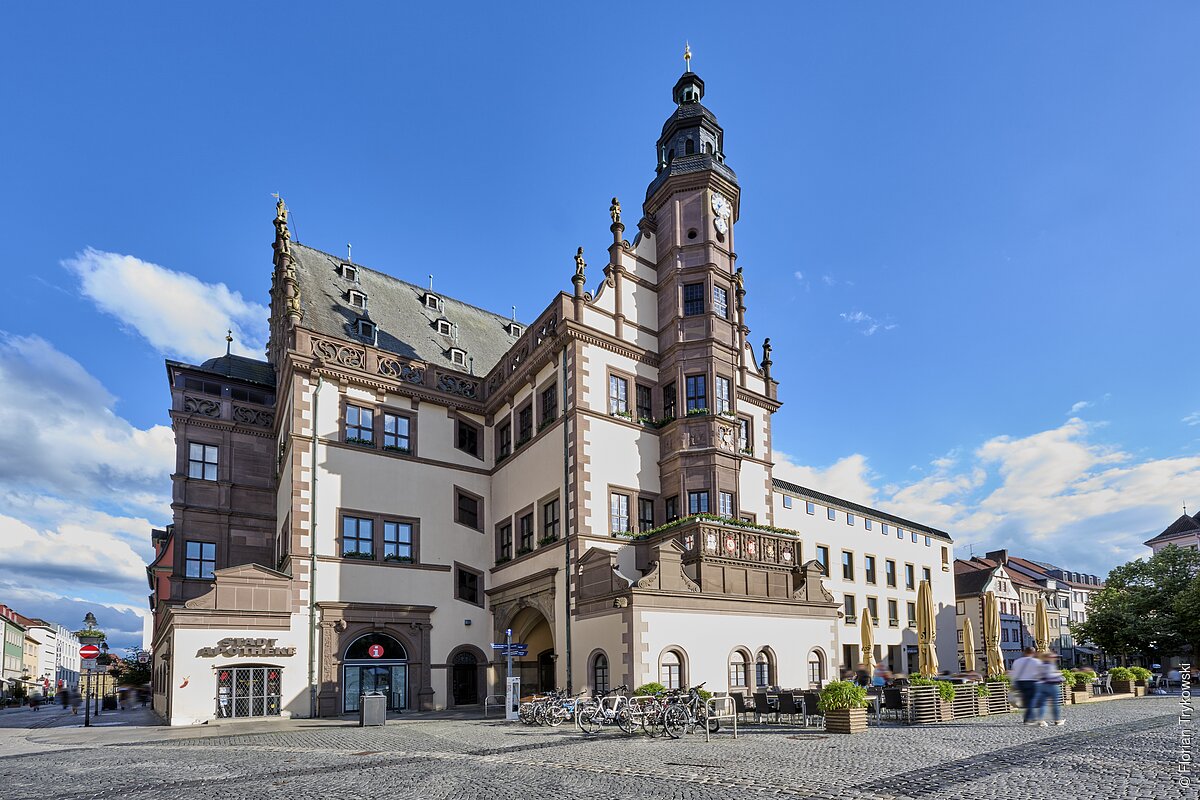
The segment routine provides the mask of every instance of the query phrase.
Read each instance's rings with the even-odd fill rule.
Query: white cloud
[[[1093,401],[1081,400],[1072,405],[1068,413],[1072,415],[1079,413],[1081,411],[1094,405]]]
[[[837,280],[828,274],[823,274],[822,279],[823,283],[828,286],[833,286],[837,284]]]
[[[116,398],[77,362],[37,336],[22,337],[0,332],[0,510],[0,585],[5,601],[22,613],[76,627],[85,610],[105,611],[121,636],[113,641],[127,647],[141,642],[141,611],[148,588],[144,566],[151,554],[150,529],[171,520],[169,478],[175,464],[174,436],[170,428],[159,424],[143,430],[115,413]]]
[[[800,271],[795,271],[794,274],[795,279],[799,281],[804,281],[804,274]]]
[[[1196,411],[1186,416],[1181,421],[1190,426],[1195,426],[1200,425],[1200,411]]]
[[[865,336],[870,336],[880,330],[888,331],[897,327],[896,323],[890,321],[890,319],[878,320],[863,311],[841,312],[840,317],[848,323],[858,326],[860,332]]]
[[[267,335],[268,308],[249,301],[222,283],[208,284],[187,273],[179,272],[131,256],[88,249],[62,263],[79,278],[81,291],[100,308],[143,337],[159,352],[197,362],[222,353],[227,329],[234,331],[234,353],[261,358]]]
[[[1056,428],[1021,437],[997,436],[982,443],[968,456],[953,454],[933,460],[931,474],[913,482],[876,488],[865,457],[856,453],[825,469],[800,466],[784,455],[775,471],[779,477],[947,531],[959,541],[977,543],[976,549],[1005,547],[1020,555],[1102,575],[1115,565],[1149,553],[1142,543],[1178,517],[1178,505],[1200,485],[1200,456],[1139,460],[1119,449],[1093,440],[1099,426],[1074,418]]]

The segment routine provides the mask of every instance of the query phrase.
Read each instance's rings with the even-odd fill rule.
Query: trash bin
[[[386,725],[386,706],[387,696],[382,693],[374,692],[360,695],[359,727]]]

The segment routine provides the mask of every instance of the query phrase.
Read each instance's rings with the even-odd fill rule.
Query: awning
[[[1097,655],[1101,653],[1096,649],[1082,645],[1076,645],[1074,649],[1076,653],[1080,653],[1092,655]]]

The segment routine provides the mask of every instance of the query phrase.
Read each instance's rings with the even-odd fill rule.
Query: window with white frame
[[[629,504],[630,498],[628,494],[613,492],[610,497],[610,530],[614,533],[624,533],[630,530]]]
[[[722,491],[718,493],[719,505],[718,512],[722,517],[733,518],[735,513],[734,510],[734,497],[733,493]]]
[[[628,414],[628,381],[624,378],[614,375],[609,375],[609,410],[611,414]]]
[[[716,407],[717,413],[722,413],[729,414],[731,407],[731,383],[729,379],[721,376],[717,376],[715,385],[716,391]]]

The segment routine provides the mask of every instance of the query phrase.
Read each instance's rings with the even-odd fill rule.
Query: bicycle
[[[579,702],[577,706],[576,717],[576,724],[585,735],[593,735],[597,733],[605,726],[616,724],[619,716],[628,700],[622,693],[627,690],[627,686],[623,685],[616,688]]]
[[[678,691],[668,696],[663,714],[662,724],[664,731],[670,738],[677,739],[685,733],[694,733],[698,725],[706,725],[710,733],[716,733],[721,726],[717,718],[709,718],[706,704],[699,691],[706,684],[702,683],[689,689],[686,694]]]

